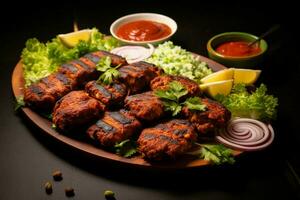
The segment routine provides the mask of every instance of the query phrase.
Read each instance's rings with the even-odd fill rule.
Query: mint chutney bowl
[[[264,55],[268,49],[268,45],[266,41],[262,39],[255,44],[250,47],[252,48],[256,47],[258,51],[254,52],[255,53],[240,55],[236,55],[228,54],[228,47],[232,48],[235,44],[242,44],[244,48],[247,48],[250,43],[258,39],[258,37],[249,33],[241,32],[226,32],[217,35],[213,37],[208,41],[207,45],[208,57],[228,67],[241,68],[258,68],[262,61]],[[223,51],[225,53],[222,53],[222,49]],[[235,47],[239,47],[238,45]],[[237,51],[232,51],[235,52]]]

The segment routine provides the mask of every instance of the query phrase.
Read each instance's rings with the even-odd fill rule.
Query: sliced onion
[[[271,144],[274,139],[274,130],[270,124],[266,124],[257,120],[246,118],[237,118],[232,120],[228,123],[227,128],[222,129],[218,131],[216,138],[219,142],[225,145],[239,150],[246,151],[254,151],[262,149],[266,147]]]
[[[129,64],[132,63],[141,61],[149,57],[153,54],[154,50],[154,49],[153,45],[149,44],[147,44],[149,47],[149,49],[142,46],[124,46],[116,48],[110,51],[113,53],[123,57],[126,58],[126,59]]]

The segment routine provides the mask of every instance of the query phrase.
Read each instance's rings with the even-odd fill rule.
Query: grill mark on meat
[[[129,66],[133,66],[135,69],[139,69],[140,71],[143,70],[151,70],[151,67],[154,67],[154,65],[150,65],[140,62],[136,62],[138,63],[133,63]]]
[[[71,63],[67,63],[62,65],[61,64],[61,68],[63,68],[67,70],[73,72],[71,73],[75,73],[78,72],[78,68]]]
[[[160,125],[156,125],[155,128],[163,131],[167,131],[171,129],[170,128],[164,124],[158,124]]]
[[[48,88],[55,87],[55,83],[53,81],[49,80],[49,76],[41,79],[41,83],[44,83]]]
[[[179,130],[174,130],[172,133],[176,135],[182,136],[187,133],[188,130],[186,129],[183,129]]]
[[[95,81],[94,84],[94,85],[105,97],[110,98],[112,97],[112,95],[106,88],[101,85],[96,83]]]
[[[125,92],[124,88],[119,84],[115,83],[111,86],[116,90],[116,91],[122,94],[126,93]]]
[[[142,67],[131,64],[132,65],[128,65],[127,64],[126,69],[132,72],[136,72],[136,71],[140,72],[146,70],[144,67],[142,70]]]
[[[147,140],[151,140],[157,137],[155,134],[148,133],[144,133],[143,135],[143,139]]]
[[[102,129],[103,131],[104,132],[108,134],[111,133],[113,133],[116,129],[112,126],[101,120],[99,120],[96,122],[96,126]]]
[[[34,84],[29,87],[31,91],[40,97],[43,96],[44,92],[42,89],[43,88],[41,88],[37,85]]]
[[[71,84],[71,82],[65,75],[61,73],[58,73],[54,76],[65,85],[67,85]]]
[[[133,119],[128,118],[123,115],[119,112],[108,112],[108,115],[114,119],[115,120],[124,125],[132,123]]]
[[[93,70],[90,68],[92,67],[88,65],[80,60],[76,60],[72,61],[72,62],[77,64],[83,68],[88,71],[89,71]]]
[[[165,135],[160,135],[159,138],[163,140],[168,141],[173,144],[178,144],[178,141],[173,139],[173,138],[170,137]]]
[[[101,53],[105,56],[111,57],[113,60],[114,56],[116,58],[121,58],[121,59],[123,58],[115,54],[113,54],[107,51],[100,51],[95,53]]]
[[[97,64],[101,58],[91,53],[89,54],[85,54],[87,55],[83,56],[95,64]]]

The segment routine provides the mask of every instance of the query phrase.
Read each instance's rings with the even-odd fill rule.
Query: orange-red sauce
[[[130,22],[121,26],[117,31],[116,33],[118,37],[128,40],[135,41],[147,41],[159,39],[167,36],[171,34],[171,28],[165,24],[152,21],[144,20],[137,20],[139,21]]]
[[[235,41],[231,42],[226,42],[218,46],[216,49],[217,52],[225,56],[234,56],[239,57],[248,56],[256,54],[257,54],[262,51],[261,50],[259,46],[255,44],[249,47],[247,42],[243,41]]]

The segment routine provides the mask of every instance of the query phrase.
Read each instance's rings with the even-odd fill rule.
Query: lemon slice
[[[226,95],[230,94],[233,84],[233,79],[229,79],[231,80],[226,80],[214,82],[210,83],[200,84],[200,89],[204,92],[210,96],[214,98],[217,94],[222,94],[226,96]]]
[[[211,74],[207,76],[202,79],[201,80],[202,83],[209,83],[219,81],[228,80],[233,79],[234,69],[232,68],[228,69],[225,69]]]
[[[251,84],[255,83],[255,82],[258,78],[261,72],[261,70],[242,69],[241,69],[234,69],[234,74],[233,79],[234,77],[234,83],[243,83],[247,85],[251,85]]]
[[[84,29],[82,30],[65,34],[59,34],[58,37],[60,39],[62,43],[68,47],[72,48],[76,46],[80,40],[84,41],[88,41],[90,38],[92,30],[90,29]]]

